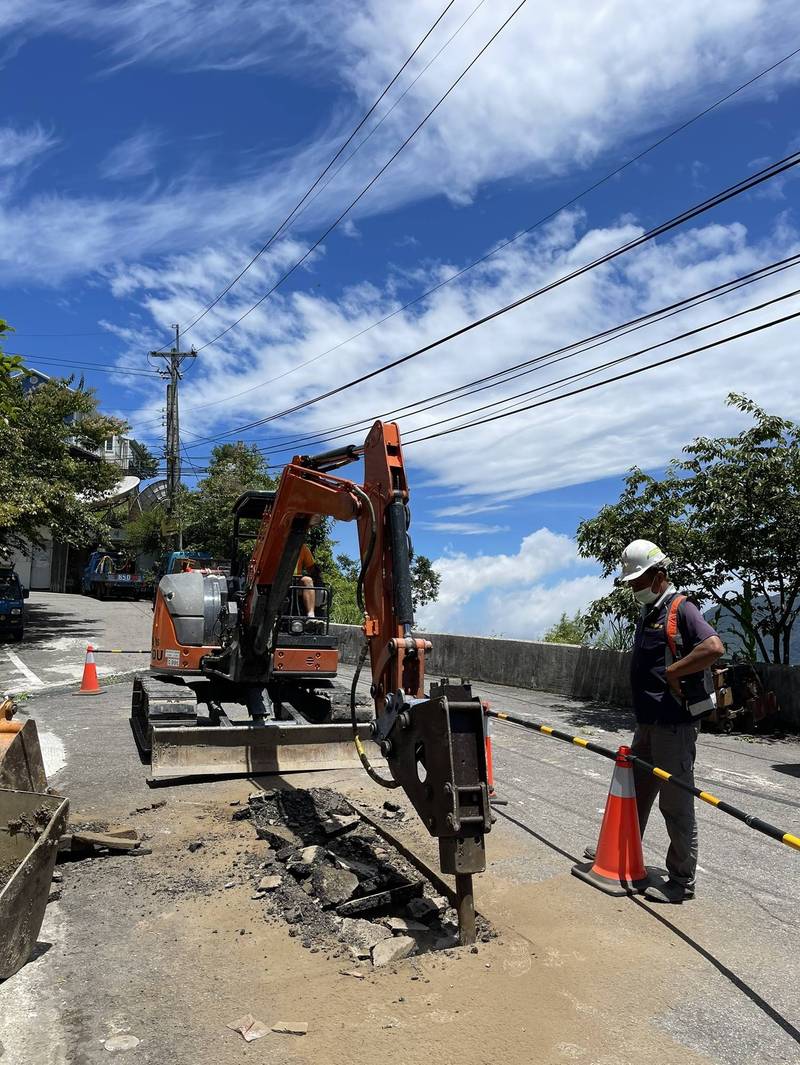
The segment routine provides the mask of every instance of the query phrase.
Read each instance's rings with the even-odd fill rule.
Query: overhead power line
[[[607,361],[595,367],[590,367],[547,384],[465,411],[411,430],[412,433],[420,432],[491,409],[514,403],[523,398],[544,390],[550,391],[563,384],[595,374],[604,370],[639,357],[650,352],[678,342],[739,318],[800,295],[800,289],[796,289],[757,304],[640,349],[636,351]],[[572,356],[563,356],[546,365],[552,365]],[[514,409],[508,413],[515,413]]]
[[[120,376],[138,376],[152,379],[158,376],[155,372],[142,369],[119,367],[100,366],[88,362],[70,361],[66,358],[59,356],[47,356],[35,354],[18,352],[7,352],[6,354],[33,361],[61,366],[71,371],[89,371],[112,374]]]
[[[541,370],[586,353],[645,327],[663,321],[689,308],[693,309],[763,278],[773,276],[800,263],[800,254],[789,263],[757,271],[758,277],[745,275],[742,279],[719,286],[703,299],[693,295],[673,309],[663,308],[644,317],[649,320],[637,319],[531,360],[532,366],[507,380],[513,380],[530,373]],[[564,384],[593,375],[603,370],[739,318],[800,294],[800,288],[751,306],[618,357],[510,396],[506,396],[474,409],[460,412],[430,424],[411,428],[404,433],[404,437],[487,410],[506,406],[534,393],[547,393]],[[309,437],[280,442],[257,450],[271,456],[291,449],[290,454],[303,453],[301,449],[329,444],[348,436],[357,428],[366,429],[377,419],[396,418],[406,408],[397,408],[393,411],[377,414],[332,431],[322,439]],[[424,405],[401,416],[408,418],[438,407],[443,403],[423,401]],[[467,398],[489,387],[470,389],[461,385],[462,395],[441,402],[448,403]]]
[[[404,442],[405,447],[441,437],[489,423],[600,388],[678,361],[760,332],[800,317],[800,310],[791,314],[778,318],[735,334],[730,335],[678,354],[649,364],[547,399],[541,400],[516,409],[487,417],[459,426],[451,427],[428,435]]]
[[[800,163],[800,152],[793,153],[752,174],[629,241],[535,290],[411,352],[354,379],[273,414],[236,427],[230,430],[201,439],[198,443],[211,442],[274,421],[331,397],[386,372],[469,332],[535,299],[600,266],[606,264],[722,204],[786,172]]]
[[[487,0],[479,0],[466,17],[415,76],[387,110],[380,119],[358,143],[353,150],[326,179],[308,200],[295,217],[300,217],[321,194],[336,178],[360,150],[382,126],[411,90],[471,20],[480,8],[485,4]]]
[[[800,253],[737,277],[584,338],[517,363],[450,389],[347,423],[273,442],[259,450],[272,455],[286,451],[329,443],[342,438],[343,434],[361,428],[368,428],[377,418],[384,419],[409,418],[447,404],[453,403],[492,388],[497,388],[568,358],[575,357],[679,314],[730,294],[740,289],[800,265]]]
[[[339,147],[325,167],[292,209],[266,241],[232,280],[222,290],[183,330],[184,335],[196,325],[228,293],[270,247],[297,214],[317,187],[377,108],[453,5],[455,0],[449,1],[403,63],[351,132]]]
[[[503,250],[534,231],[563,211],[574,205],[673,138],[799,54],[798,47],[738,85],[694,115],[684,120],[665,134],[566,201],[508,239],[494,246],[491,250],[418,295],[401,306],[314,356],[297,364],[285,372],[233,393],[220,400],[185,408],[187,412],[225,404],[286,377],[338,350],[431,296],[444,287],[490,259]]]
[[[246,311],[209,341],[197,348],[199,353],[214,344],[238,325],[255,310],[303,264],[316,249],[345,218],[375,184],[424,126],[488,49],[525,4],[528,0],[520,0],[511,13],[474,56],[463,70],[389,158],[348,205],[312,244],[302,256]]]

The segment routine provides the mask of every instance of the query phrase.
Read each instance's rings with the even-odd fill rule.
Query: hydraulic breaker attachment
[[[480,700],[472,695],[469,685],[452,685],[444,681],[432,686],[429,699],[417,700],[398,692],[390,694],[376,725],[376,739],[395,779],[403,788],[430,833],[439,839],[441,872],[455,875],[462,942],[474,942],[475,925],[471,877],[486,868],[484,836],[491,829],[491,815],[487,783],[483,712]]]

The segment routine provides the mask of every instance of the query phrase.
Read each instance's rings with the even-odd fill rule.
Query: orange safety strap
[[[676,639],[678,631],[678,612],[681,604],[688,598],[684,595],[676,594],[669,605],[665,630],[667,642],[674,661],[678,658]]]

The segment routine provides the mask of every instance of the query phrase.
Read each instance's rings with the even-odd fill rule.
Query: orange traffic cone
[[[72,694],[75,695],[95,695],[103,693],[106,689],[99,687],[93,647],[90,643],[87,647],[86,657],[80,690]]]
[[[487,783],[489,799],[492,805],[508,805],[507,801],[499,798],[494,787],[493,759],[492,738],[491,730],[492,726],[492,719],[484,712],[484,723],[485,755],[487,774]],[[484,704],[484,711],[488,709],[489,703]]]
[[[629,760],[630,748],[622,746],[618,751],[594,862],[576,864],[571,871],[576,876],[612,895],[623,895],[639,892],[647,886],[648,876],[643,857],[636,802],[633,766]]]

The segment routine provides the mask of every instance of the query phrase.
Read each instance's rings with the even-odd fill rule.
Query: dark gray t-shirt
[[[694,721],[690,713],[672,694],[666,682],[665,673],[669,652],[666,636],[666,625],[669,606],[677,592],[668,595],[641,617],[637,625],[631,664],[631,683],[635,716],[638,723],[670,725],[690,723]],[[696,645],[717,634],[693,603],[685,599],[678,608],[678,637],[679,653],[686,656]],[[686,695],[693,699],[705,692],[703,672],[681,677],[681,685]]]

